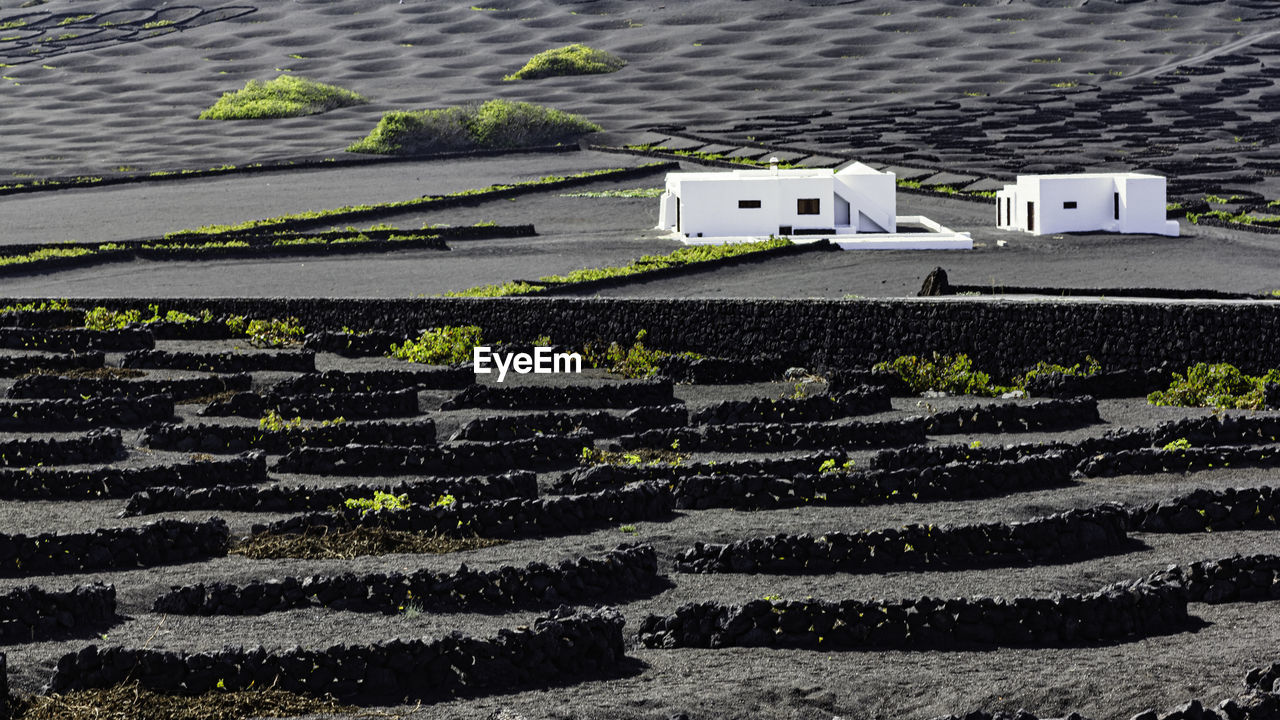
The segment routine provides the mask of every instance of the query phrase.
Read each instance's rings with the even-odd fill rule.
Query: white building
[[[1071,232],[1097,232],[1139,233],[1179,236],[1178,222],[1167,220],[1166,205],[1166,181],[1163,177],[1132,173],[1095,173],[1088,174],[1033,175],[1018,176],[1016,184],[1007,185],[997,193],[997,227],[1007,230],[1020,230],[1037,235]]]
[[[828,168],[779,169],[775,162],[767,169],[739,169],[715,172],[676,172],[667,174],[665,191],[661,197],[658,227],[688,238],[748,237],[869,233],[894,233],[896,229],[896,182],[894,173],[880,172],[857,161],[836,171]]]

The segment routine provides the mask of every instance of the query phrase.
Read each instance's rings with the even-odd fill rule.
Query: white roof
[[[1023,175],[1018,176],[1019,181],[1026,179],[1037,180],[1078,179],[1103,179],[1157,178],[1165,179],[1161,176],[1148,174],[1128,172],[1117,172],[1113,173],[1078,173]]]
[[[690,172],[671,172],[667,177],[681,182],[734,179],[741,180],[784,178],[828,178],[837,175],[853,175],[880,174],[880,172],[860,162],[854,161],[836,170],[829,168],[780,168],[776,170],[768,167],[735,169],[720,171]]]

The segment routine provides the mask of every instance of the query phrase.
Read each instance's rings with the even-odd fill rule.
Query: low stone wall
[[[528,438],[551,434],[566,434],[584,430],[591,437],[606,437],[638,432],[657,427],[680,427],[688,424],[689,416],[687,408],[681,404],[661,406],[649,406],[636,408],[622,415],[617,415],[604,411],[572,413],[554,412],[528,413],[477,418],[467,422],[452,436],[452,440],[492,441]]]
[[[1119,398],[1144,397],[1154,391],[1167,389],[1172,379],[1170,371],[1159,369],[1142,370],[1124,370],[1113,372],[1100,372],[1090,376],[1073,376],[1055,372],[1039,373],[1026,380],[1025,390],[1032,397],[1068,398],[1082,396],[1090,396],[1096,398]]]
[[[272,386],[272,392],[281,395],[289,395],[323,393],[355,393],[386,392],[402,390],[455,389],[466,387],[474,382],[475,376],[471,369],[442,367],[419,370],[327,371],[320,373],[310,373],[280,381]]]
[[[770,452],[813,449],[846,448],[871,448],[906,445],[925,442],[924,420],[914,418],[902,420],[872,421],[848,421],[837,423],[746,423],[730,425],[709,425],[687,428],[657,429],[617,438],[616,445],[623,450],[646,448],[667,448],[677,441],[681,450],[718,452]]]
[[[690,357],[679,354],[673,354],[658,360],[659,375],[674,382],[709,385],[766,382],[780,379],[789,365],[779,355],[758,355],[746,358]]]
[[[620,523],[668,519],[674,503],[670,491],[656,484],[636,483],[617,490],[605,490],[588,494],[525,499],[510,499],[436,507],[413,506],[403,510],[387,510],[364,513],[348,509],[332,512],[303,514],[272,523],[252,526],[254,535],[265,532],[296,534],[319,528],[349,528],[359,526],[376,526],[394,530],[433,533],[455,536],[475,534],[489,538],[537,537],[573,534]]]
[[[959,464],[898,471],[836,472],[785,477],[719,475],[683,477],[675,482],[673,491],[677,509],[697,509],[728,507],[742,509],[769,509],[815,503],[850,505],[971,499],[1062,486],[1070,483],[1071,462],[1058,453],[999,462]]]
[[[151,422],[169,420],[174,417],[174,399],[163,394],[136,398],[110,397],[112,398],[29,400],[0,403],[0,431],[21,432],[61,431],[98,428],[105,426],[116,428],[141,427]]]
[[[326,331],[308,332],[304,339],[304,349],[316,352],[328,352],[347,357],[378,357],[388,355],[393,344],[401,344],[412,336],[406,332],[388,332],[373,330],[354,334],[345,332]]]
[[[795,536],[782,534],[728,543],[699,543],[675,556],[675,569],[684,572],[715,573],[773,573],[888,572],[906,570],[1058,562],[1101,555],[1119,550],[1128,542],[1124,512],[1092,509],[1072,511],[1033,519],[1026,522],[936,526],[913,524],[897,528],[851,534],[835,532],[816,537],[806,534]]]
[[[500,472],[512,469],[552,469],[564,467],[577,461],[585,442],[579,438],[560,436],[545,436],[531,439],[488,443],[459,443],[447,446],[379,446],[351,444],[338,448],[299,448],[286,453],[271,470],[278,472],[345,476],[356,475],[399,475],[403,474],[464,475],[479,472]]]
[[[1212,604],[1236,602],[1249,602],[1280,599],[1280,582],[1277,577],[1280,572],[1280,556],[1272,554],[1257,554],[1196,562],[1186,566],[1174,566],[1151,575],[1150,580],[1184,586],[1191,601]]]
[[[273,430],[266,430],[254,425],[230,425],[153,423],[144,430],[144,443],[150,448],[188,452],[225,453],[241,452],[252,448],[274,453],[285,453],[292,449],[303,447],[339,447],[352,444],[430,445],[436,443],[436,429],[434,421],[428,418],[401,422],[374,421],[350,422]]]
[[[672,484],[680,478],[703,475],[718,476],[760,475],[771,477],[816,473],[825,461],[829,460],[839,467],[848,461],[848,456],[842,450],[829,453],[815,453],[797,456],[767,457],[756,459],[674,465],[624,465],[602,464],[579,467],[559,475],[552,485],[555,492],[576,493],[592,492],[603,488],[620,487],[630,482],[647,481]]]
[[[566,386],[532,385],[511,386],[475,384],[463,389],[460,393],[443,403],[441,410],[452,410],[468,408],[517,409],[606,408],[634,408],[643,406],[668,405],[678,402],[673,395],[671,381],[638,381],[592,385],[570,385]]]
[[[262,371],[278,371],[312,373],[316,371],[314,352],[304,351],[255,352],[247,353],[207,353],[152,350],[143,350],[125,353],[120,365],[125,368],[154,369],[174,369],[221,373],[232,373]]]
[[[1280,467],[1280,447],[1257,448],[1237,446],[1226,446],[1168,451],[1156,448],[1149,448],[1091,455],[1084,458],[1078,465],[1078,472],[1085,477],[1109,477],[1119,475],[1188,472],[1213,468],[1234,467]]]
[[[13,589],[0,595],[0,643],[14,644],[54,638],[76,632],[103,629],[112,625],[116,618],[116,594],[114,586],[95,583],[91,585],[79,585],[68,591],[50,592],[33,585]],[[4,663],[0,660],[0,674]]]
[[[1213,490],[1201,489],[1176,498],[1149,503],[1129,510],[1131,531],[1180,533],[1245,529],[1274,529],[1280,525],[1280,492],[1269,485],[1255,488]]]
[[[7,327],[54,329],[82,325],[85,317],[85,311],[73,309],[61,310],[47,309],[45,310],[19,310],[0,313],[0,326]]]
[[[88,470],[71,470],[42,467],[30,467],[22,469],[0,469],[0,499],[15,500],[49,499],[68,500],[87,500],[128,497],[132,494],[154,486],[203,487],[236,483],[257,483],[267,481],[265,456],[258,451],[235,458],[141,467],[101,467]]]
[[[691,415],[691,424],[696,425],[755,423],[784,423],[829,421],[856,415],[868,414],[891,410],[888,392],[882,388],[864,387],[836,394],[797,399],[787,398],[776,399],[756,398],[749,400],[726,400],[698,410]]]
[[[116,459],[123,451],[122,437],[119,429],[93,430],[82,436],[65,439],[20,438],[0,441],[0,467],[28,467],[44,465],[80,464],[89,463],[107,463]]]
[[[22,375],[39,370],[52,372],[81,369],[94,369],[103,367],[105,363],[105,354],[100,351],[90,351],[77,354],[28,354],[0,357],[0,377],[10,377]]]
[[[653,588],[658,582],[657,555],[650,545],[622,546],[599,557],[568,558],[554,565],[536,561],[524,567],[505,566],[491,570],[471,570],[464,565],[455,572],[439,572],[423,569],[408,573],[345,574],[336,576],[287,577],[238,585],[221,583],[191,585],[172,589],[154,602],[152,612],[188,615],[252,615],[304,607],[325,607],[337,610],[396,614],[408,608],[428,612],[473,612],[506,611],[566,603],[582,604],[607,596],[634,596]]]
[[[89,571],[113,568],[123,569],[185,562],[225,555],[230,534],[226,523],[217,517],[204,522],[163,520],[134,528],[106,528],[84,533],[43,533],[35,536],[0,534],[0,576],[20,576]]]
[[[398,483],[394,485],[360,484],[321,487],[311,486],[287,486],[251,487],[228,485],[193,489],[180,487],[152,487],[133,493],[122,515],[131,516],[174,511],[199,510],[218,510],[248,512],[272,512],[289,513],[326,510],[335,507],[342,507],[347,498],[372,498],[377,490],[405,496],[414,505],[432,505],[444,495],[453,495],[460,503],[519,497],[534,498],[538,495],[536,474],[528,471],[512,471],[505,474],[473,478],[439,478]]]
[[[85,329],[56,330],[0,327],[0,348],[66,353],[93,351],[120,352],[153,349],[155,341],[150,332],[144,330],[128,329],[101,331]]]
[[[481,640],[455,633],[439,639],[395,640],[368,645],[342,644],[324,650],[294,649],[275,651],[236,648],[193,654],[161,650],[90,646],[61,657],[48,689],[57,693],[110,686],[135,679],[145,688],[160,693],[198,694],[223,689],[231,691],[273,686],[284,691],[333,696],[345,700],[384,700],[394,704],[411,698],[434,702],[456,696],[499,691],[595,676],[612,668],[624,658],[623,617],[611,608],[581,611],[562,608],[528,626],[500,632],[497,636]]]
[[[851,648],[916,649],[1005,646],[1053,647],[1122,641],[1166,633],[1185,627],[1188,621],[1186,592],[1178,587],[1138,583],[1113,586],[1087,595],[1003,599],[987,597],[946,599],[922,598],[893,602],[854,600],[754,601],[739,606],[709,602],[685,605],[669,616],[648,615],[639,628],[639,641],[647,647],[677,648],[772,647],[820,650]]]
[[[990,404],[937,412],[925,418],[927,434],[1042,432],[1076,428],[1101,422],[1095,399],[1090,397],[1077,397],[1072,399],[1039,401],[1028,404]]]
[[[250,388],[252,377],[244,373],[217,377],[158,380],[127,380],[63,377],[52,375],[34,375],[18,379],[9,389],[8,398],[75,398],[112,396],[133,397],[143,397],[153,395],[169,395],[179,400],[206,396],[229,391],[246,391]]]
[[[417,391],[410,389],[386,392],[378,391],[367,393],[330,393],[285,395],[244,392],[210,404],[198,413],[203,416],[235,416],[257,418],[264,416],[269,410],[274,410],[286,417],[301,417],[311,419],[331,419],[339,417],[351,419],[372,419],[392,417],[410,417],[420,414]]]

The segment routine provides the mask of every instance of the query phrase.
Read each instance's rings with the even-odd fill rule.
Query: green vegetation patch
[[[1223,409],[1243,409],[1258,410],[1266,407],[1266,385],[1280,382],[1280,370],[1273,369],[1261,376],[1252,376],[1227,363],[1210,364],[1199,363],[1189,368],[1185,374],[1174,373],[1172,382],[1167,390],[1154,392],[1148,395],[1148,403],[1159,406],[1208,407]]]
[[[471,361],[475,347],[483,344],[480,327],[473,325],[465,326],[446,326],[428,330],[415,340],[407,340],[402,344],[391,345],[391,356],[411,362],[426,364],[457,364]]]
[[[11,304],[0,307],[0,313],[19,312],[36,312],[56,310],[69,310],[71,307],[67,299],[61,299],[57,300],[51,300],[29,303]]]
[[[135,309],[122,311],[114,311],[102,306],[97,306],[85,312],[84,326],[89,329],[102,331],[121,329],[129,325],[159,322],[181,323],[204,322],[214,322],[213,313],[206,309],[198,316],[179,311],[169,310],[162,314],[158,304],[149,304],[150,317],[145,317],[141,311]]]
[[[226,93],[211,107],[201,113],[199,119],[234,120],[296,117],[320,113],[338,108],[364,104],[369,101],[363,96],[342,88],[291,75],[284,74],[264,84],[250,78],[243,89]]]
[[[909,355],[878,363],[872,367],[874,371],[894,374],[903,380],[915,394],[930,391],[969,395],[996,397],[1015,390],[1026,392],[1028,382],[1040,375],[1053,374],[1076,377],[1090,377],[1101,371],[1101,366],[1094,358],[1086,356],[1084,363],[1067,366],[1040,361],[1033,369],[1012,378],[1009,384],[996,384],[989,373],[975,369],[971,360],[966,354],[945,355],[935,352],[929,357]]]
[[[653,465],[668,464],[674,466],[680,466],[688,460],[689,455],[680,453],[675,450],[644,448],[634,450],[617,452],[597,449],[593,447],[584,447],[581,452],[580,461],[582,465],[599,465],[604,464],[624,466]]]
[[[659,372],[662,359],[677,355],[700,360],[700,355],[690,352],[674,353],[646,346],[644,342],[647,336],[647,330],[640,330],[631,346],[624,346],[616,342],[602,348],[599,344],[589,343],[584,347],[583,358],[590,367],[605,369],[609,372],[629,378],[645,378],[654,376]]]
[[[397,495],[376,490],[373,498],[349,498],[344,500],[344,506],[349,509],[359,509],[362,515],[372,512],[381,511],[395,511],[407,509],[412,505],[406,494]]]
[[[491,100],[481,105],[417,111],[394,111],[386,113],[370,134],[347,148],[349,152],[384,154],[418,154],[479,149],[505,149],[571,142],[588,133],[600,131],[601,127],[577,115],[529,103],[500,100]]]
[[[626,61],[611,53],[581,44],[574,44],[541,52],[535,55],[517,72],[504,77],[504,81],[529,80],[548,77],[612,73],[626,66]]]

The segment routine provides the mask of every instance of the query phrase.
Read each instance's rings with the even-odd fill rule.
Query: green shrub
[[[281,347],[296,344],[305,336],[305,330],[296,316],[283,319],[273,318],[265,320],[250,320],[244,332],[248,335],[251,344],[261,347]]]
[[[1265,388],[1267,384],[1280,382],[1280,370],[1271,369],[1263,376],[1247,375],[1234,366],[1225,363],[1215,364],[1199,363],[1187,369],[1186,375],[1174,373],[1172,382],[1167,390],[1154,392],[1148,395],[1148,403],[1159,406],[1209,407],[1221,409],[1262,409],[1265,405]]]
[[[548,77],[612,73],[626,66],[626,61],[606,51],[595,49],[578,43],[562,47],[541,52],[533,56],[519,71],[504,77],[504,81],[529,80]]]
[[[891,361],[877,363],[873,369],[880,372],[888,372],[898,375],[914,393],[935,391],[969,395],[998,396],[1010,389],[992,384],[990,375],[973,369],[970,358],[964,354],[953,356],[935,353],[928,359],[912,355],[898,357]]]
[[[364,104],[369,100],[356,93],[332,85],[328,85],[297,76],[283,74],[273,80],[263,83],[250,79],[242,90],[226,93],[211,107],[201,113],[198,119],[233,120],[295,117],[315,114],[342,107]]]
[[[1091,356],[1086,356],[1084,368],[1078,363],[1070,367],[1041,361],[1032,369],[1014,379],[1014,386],[1025,390],[1027,383],[1037,376],[1044,374],[1056,374],[1075,377],[1090,377],[1101,371],[1101,364]]]
[[[449,291],[444,293],[443,297],[499,297],[532,293],[545,290],[545,286],[537,285],[522,281],[513,281],[497,285],[487,285],[474,287],[459,291]]]
[[[616,342],[610,343],[608,347],[601,349],[598,344],[589,343],[584,347],[583,358],[590,367],[605,369],[609,372],[621,375],[628,378],[645,378],[654,376],[659,372],[661,360],[673,355],[673,353],[645,346],[646,330],[641,330],[637,333],[635,342],[625,347]],[[701,357],[696,353],[678,353],[696,360]]]
[[[1191,443],[1185,438],[1179,438],[1162,446],[1162,450],[1168,452],[1174,452],[1182,450],[1186,450],[1191,448]]]
[[[472,325],[465,326],[446,326],[428,330],[415,340],[406,340],[402,345],[392,344],[391,349],[391,356],[411,362],[427,364],[457,364],[471,361],[474,347],[483,344],[480,327]]]
[[[51,310],[69,310],[71,307],[68,300],[64,299],[52,300],[28,303],[12,304],[0,307],[0,313],[17,312],[23,311],[28,312],[32,311],[37,312]]]
[[[283,416],[275,410],[269,410],[267,415],[261,418],[259,422],[259,429],[278,432],[293,428],[300,428],[302,425],[302,419],[300,416],[289,419]]]
[[[68,248],[43,248],[24,254],[16,255],[0,256],[0,266],[29,263],[58,258],[80,257],[93,254],[96,252],[87,248],[72,247]]]
[[[473,149],[496,149],[571,142],[585,134],[602,130],[599,126],[579,116],[529,103],[500,100],[491,100],[481,105],[417,111],[393,111],[385,114],[370,134],[347,148],[349,152],[388,154],[416,154]]]
[[[349,498],[344,500],[345,507],[349,509],[360,509],[362,515],[372,511],[387,510],[391,511],[407,509],[411,504],[406,494],[398,495],[375,490],[374,498],[370,499],[366,498]]]

